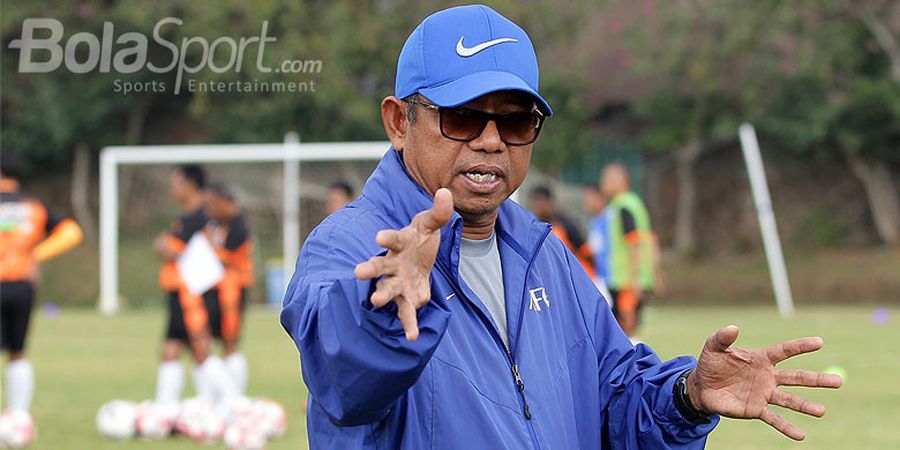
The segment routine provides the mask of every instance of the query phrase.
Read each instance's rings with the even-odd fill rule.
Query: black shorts
[[[636,323],[640,325],[642,311],[648,292],[642,292],[641,296],[635,297],[631,292],[631,290],[622,290],[610,289],[611,301],[612,302],[611,309],[614,316],[618,319],[621,311],[623,308],[634,311],[636,316]]]
[[[11,352],[21,352],[24,348],[34,301],[34,287],[31,282],[23,281],[16,281],[12,282],[0,282],[0,347]]]
[[[179,297],[178,292],[167,292],[168,314],[168,321],[165,336],[166,340],[176,340],[188,342],[188,334],[185,322],[184,314]],[[218,289],[211,289],[203,294],[203,301],[207,314],[208,329],[214,338],[221,339],[222,335],[222,330],[221,309],[219,303]],[[241,312],[242,314],[246,306],[246,289],[242,289],[241,294]]]
[[[219,293],[217,289],[212,289],[204,294],[204,302],[208,314],[210,327],[212,336],[217,339],[222,339],[222,322],[223,324],[222,309],[219,300]],[[246,288],[241,289],[240,304],[240,312],[242,317],[246,306]]]
[[[189,341],[184,309],[182,307],[178,292],[167,292],[168,318],[165,335],[165,339],[170,340],[177,340],[185,342]],[[207,298],[213,296],[212,290],[203,294],[204,306],[209,304]]]

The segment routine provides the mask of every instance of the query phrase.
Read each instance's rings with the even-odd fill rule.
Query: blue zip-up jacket
[[[486,449],[700,449],[719,418],[704,426],[687,422],[673,404],[673,385],[678,375],[696,364],[692,357],[680,357],[663,363],[647,345],[632,346],[613,318],[606,303],[576,259],[550,231],[550,227],[509,199],[502,204],[496,225],[505,291],[510,347],[507,351],[488,310],[458,274],[462,219],[456,212],[441,232],[441,242],[431,277],[431,301],[418,310],[419,339],[407,342],[393,303],[376,310],[369,301],[375,282],[355,279],[355,265],[385,251],[375,243],[375,234],[382,229],[399,229],[409,224],[415,214],[432,206],[434,199],[407,175],[400,152],[390,149],[367,182],[360,198],[327,218],[306,240],[287,291],[280,320],[300,350],[303,378],[309,390],[308,433],[311,449],[444,449],[453,450]]]

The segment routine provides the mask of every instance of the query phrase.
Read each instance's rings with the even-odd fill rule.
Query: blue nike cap
[[[405,43],[399,56],[394,96],[402,99],[418,92],[441,107],[457,106],[489,93],[504,90],[517,90],[533,95],[539,107],[547,116],[553,115],[550,106],[538,93],[539,70],[534,48],[526,32],[520,27],[484,4],[449,8],[430,15],[417,26]]]

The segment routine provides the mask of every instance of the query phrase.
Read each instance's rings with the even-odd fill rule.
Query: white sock
[[[214,393],[219,400],[232,398],[237,396],[237,387],[230,377],[227,369],[222,359],[215,355],[210,355],[201,365],[205,374],[208,378]]]
[[[224,358],[224,362],[228,372],[236,388],[239,395],[244,395],[246,392],[246,388],[248,376],[247,360],[243,354],[238,352],[236,352]]]
[[[195,363],[192,368],[192,374],[195,387],[196,396],[212,400],[214,394],[208,376],[206,375],[205,366]]]
[[[28,412],[30,408],[35,386],[35,379],[32,365],[27,359],[20,359],[15,361],[10,362],[7,367],[7,384],[8,406],[11,411],[17,411]]]
[[[214,355],[210,355],[199,367],[203,374],[207,379],[213,394],[213,401],[222,416],[227,417],[231,404],[238,396],[237,388],[229,375],[226,367],[222,359]]]
[[[180,361],[176,360],[172,361],[164,361],[160,363],[158,371],[156,390],[156,403],[164,405],[175,405],[180,401],[184,382],[184,371]]]

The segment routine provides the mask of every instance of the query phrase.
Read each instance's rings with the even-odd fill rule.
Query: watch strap
[[[710,420],[709,416],[703,412],[696,409],[690,400],[687,381],[689,374],[695,369],[690,369],[681,373],[676,380],[673,389],[673,401],[676,408],[686,420],[696,425],[709,424]]]

